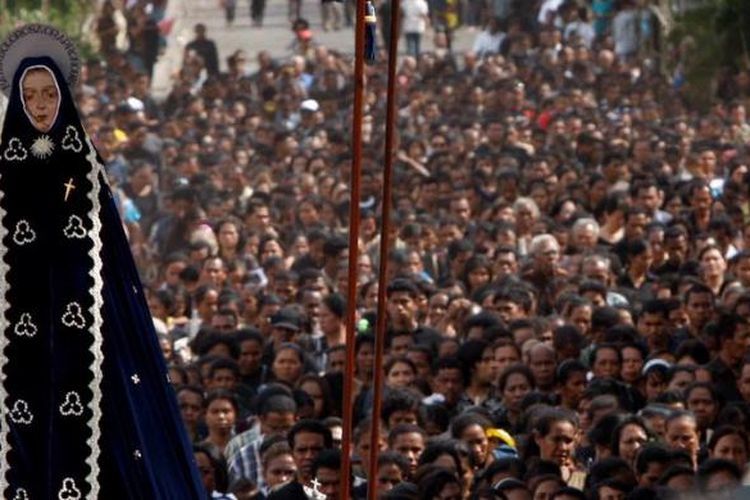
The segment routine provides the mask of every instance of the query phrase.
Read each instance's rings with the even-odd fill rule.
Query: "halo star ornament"
[[[45,159],[51,156],[54,150],[55,145],[48,135],[42,135],[34,141],[31,147],[31,153],[36,157],[40,159]]]
[[[6,96],[10,95],[13,77],[24,58],[31,57],[48,56],[54,60],[63,74],[68,85],[74,87],[80,74],[81,64],[79,53],[73,42],[66,34],[54,27],[42,24],[32,23],[23,26],[10,33],[0,47],[0,89]]]

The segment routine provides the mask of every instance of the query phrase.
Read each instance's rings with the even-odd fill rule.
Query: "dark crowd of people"
[[[351,56],[317,44],[295,44],[295,53],[280,61],[259,50],[256,70],[249,70],[248,55],[239,49],[226,59],[226,71],[205,27],[198,27],[168,97],[160,103],[151,96],[149,70],[115,47],[85,64],[76,94],[84,121],[100,152],[118,200],[199,468],[212,498],[363,498],[368,486],[389,499],[636,500],[727,494],[742,485],[748,460],[750,419],[750,211],[747,103],[750,75],[740,68],[722,75],[710,110],[694,109],[683,95],[690,82],[661,70],[687,55],[678,50],[656,53],[646,29],[657,30],[644,2],[493,1],[492,29],[480,32],[475,52],[453,53],[446,43],[399,59],[398,98],[391,249],[388,258],[386,361],[382,367],[373,365],[386,91],[384,55],[366,70],[357,283],[347,282],[349,193],[353,80]],[[342,398],[346,308],[357,311],[352,471],[341,471]],[[381,419],[377,477],[367,478],[372,418]],[[383,370],[385,386],[381,415],[372,415],[374,371]],[[353,491],[340,491],[341,475],[353,473]],[[347,304],[348,286],[356,286],[357,304]]]

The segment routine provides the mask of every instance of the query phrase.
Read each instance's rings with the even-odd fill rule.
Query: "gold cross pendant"
[[[73,183],[73,178],[70,178],[68,182],[64,184],[65,190],[64,201],[67,201],[70,194],[72,190],[76,188],[76,187]]]

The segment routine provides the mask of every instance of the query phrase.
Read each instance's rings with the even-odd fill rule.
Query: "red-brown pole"
[[[364,83],[364,56],[366,0],[357,0],[355,28],[354,73],[354,97],[352,119],[352,166],[350,186],[348,280],[346,319],[346,361],[344,373],[344,384],[342,406],[343,429],[342,438],[342,471],[341,486],[342,498],[349,498],[351,490],[351,445],[353,417],[353,390],[354,378],[357,295],[357,275],[359,246],[361,165],[362,145],[362,127]]]
[[[388,56],[388,69],[385,143],[384,152],[384,168],[381,219],[382,219],[379,258],[378,297],[373,389],[373,402],[368,480],[368,500],[375,500],[377,496],[377,483],[381,404],[382,402],[383,363],[386,329],[386,308],[387,268],[390,245],[389,241],[391,221],[393,150],[395,135],[397,98],[396,93],[396,76],[400,10],[400,0],[391,0],[390,33]]]

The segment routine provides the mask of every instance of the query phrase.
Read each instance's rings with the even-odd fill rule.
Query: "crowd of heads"
[[[709,111],[694,109],[683,93],[685,85],[664,72],[674,54],[659,49],[657,15],[642,2],[562,2],[491,2],[505,17],[492,22],[492,33],[503,32],[495,49],[457,54],[444,47],[398,60],[398,106],[390,241],[387,265],[385,364],[374,367],[386,82],[384,56],[366,68],[358,266],[355,283],[348,280],[348,229],[353,77],[351,57],[331,47],[310,45],[281,61],[260,50],[253,72],[242,49],[228,55],[225,71],[208,71],[203,55],[212,33],[200,32],[163,103],[151,96],[149,77],[116,51],[84,65],[77,96],[82,117],[105,163],[121,211],[198,464],[209,490],[262,499],[278,488],[314,488],[331,498],[360,498],[369,484],[382,498],[635,499],[711,493],[740,485],[748,459],[750,380],[750,232],[746,100],[750,94],[746,72],[727,72]],[[352,492],[340,492],[343,372],[346,361],[346,311],[356,308]],[[381,418],[377,478],[367,478],[372,419]],[[374,371],[383,370],[385,387],[380,415],[372,415]],[[623,14],[639,20],[635,46],[622,47]],[[347,303],[349,287],[356,287],[357,304]]]

